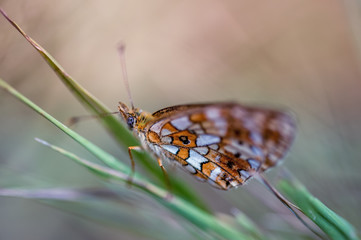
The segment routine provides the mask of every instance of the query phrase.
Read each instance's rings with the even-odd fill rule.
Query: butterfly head
[[[151,114],[147,112],[145,112],[140,109],[136,108],[129,109],[128,106],[121,102],[119,102],[118,111],[119,109],[120,114],[124,121],[127,125],[130,130],[139,130],[144,128],[148,122],[152,120],[153,118]]]

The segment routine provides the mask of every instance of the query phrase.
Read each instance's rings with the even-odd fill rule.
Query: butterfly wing
[[[247,107],[234,103],[223,103],[219,104],[191,105],[184,105],[166,108],[153,113],[154,120],[146,130],[146,137],[150,148],[160,157],[164,157],[171,160],[175,160],[201,180],[206,180],[217,188],[226,189],[244,184],[256,171],[262,172],[275,165],[284,157],[291,145],[295,134],[295,122],[291,116],[283,112],[267,109]]]

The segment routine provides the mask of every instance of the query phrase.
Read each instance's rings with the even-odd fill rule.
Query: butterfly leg
[[[129,147],[128,148],[128,152],[131,162],[131,172],[128,177],[127,182],[128,187],[132,186],[133,176],[135,172],[135,164],[132,154],[132,150],[139,151],[143,149],[139,146],[131,146]]]
[[[166,183],[166,184],[168,191],[166,196],[165,197],[166,200],[170,200],[172,197],[172,190],[170,180],[168,175],[163,165],[161,158],[158,158],[157,161],[158,161],[158,165],[159,165],[163,173]]]
[[[133,150],[138,151],[143,150],[142,147],[138,146],[131,146],[129,147],[128,148],[128,152],[131,162],[131,172],[128,177],[127,184],[130,187],[132,183],[133,179],[133,176],[135,172],[135,164],[132,153]],[[171,185],[168,174],[167,173],[160,158],[157,159],[157,160],[160,167],[163,173],[166,183],[168,191],[166,197],[164,197],[168,200],[170,200],[172,197]]]

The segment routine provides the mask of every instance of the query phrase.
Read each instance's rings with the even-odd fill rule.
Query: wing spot
[[[189,141],[188,136],[180,136],[179,139],[182,143],[186,145],[190,143],[190,139]]]
[[[235,129],[234,132],[234,133],[236,136],[240,136],[241,135],[241,131],[239,129]]]
[[[228,160],[227,164],[226,164],[228,168],[232,169],[235,164],[233,163],[235,162],[229,161]]]

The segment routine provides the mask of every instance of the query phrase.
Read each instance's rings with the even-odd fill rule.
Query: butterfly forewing
[[[243,184],[257,171],[264,171],[278,163],[289,149],[295,134],[295,124],[293,118],[282,112],[265,109],[245,107],[235,103],[226,103],[222,104],[192,105],[185,105],[166,108],[153,114],[154,120],[146,128],[146,144],[159,156],[176,161],[201,180],[206,180],[218,188],[227,189]]]

